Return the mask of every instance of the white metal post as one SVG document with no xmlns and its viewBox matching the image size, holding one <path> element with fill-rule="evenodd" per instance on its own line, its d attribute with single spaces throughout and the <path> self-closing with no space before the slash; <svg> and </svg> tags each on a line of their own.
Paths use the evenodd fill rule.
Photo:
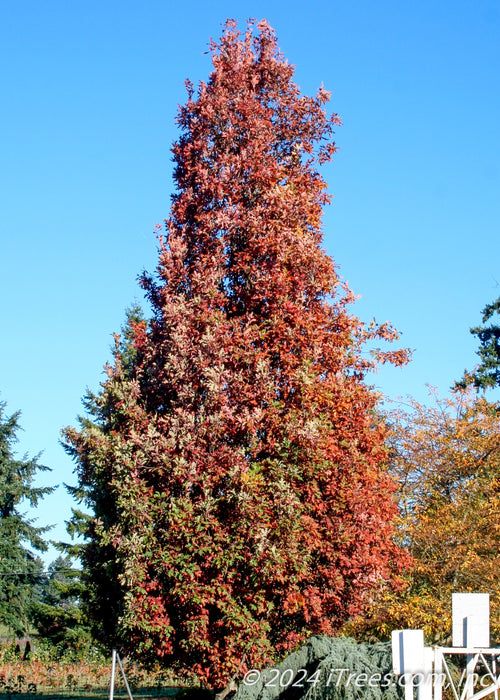
<svg viewBox="0 0 500 700">
<path fill-rule="evenodd" d="M 466 670 L 465 693 L 465 697 L 469 700 L 474 694 L 474 673 L 476 666 L 478 655 L 468 654 L 466 658 Z"/>
<path fill-rule="evenodd" d="M 405 700 L 414 700 L 413 675 L 407 672 L 404 676 L 405 684 L 404 683 L 405 691 Z"/>
<path fill-rule="evenodd" d="M 116 656 L 121 672 L 126 689 L 129 699 L 130 700 L 134 700 L 129 686 L 123 666 L 119 655 L 117 654 Z"/>
<path fill-rule="evenodd" d="M 492 668 L 495 681 L 497 678 L 497 668 L 496 657 L 493 657 L 492 664 Z M 494 694 L 495 700 L 499 700 L 498 689 L 495 689 Z"/>
<path fill-rule="evenodd" d="M 113 700 L 114 692 L 115 677 L 116 667 L 116 651 L 117 650 L 113 649 L 112 654 L 112 658 L 111 677 L 110 681 L 109 700 Z"/>
<path fill-rule="evenodd" d="M 442 693 L 444 678 L 443 657 L 440 649 L 436 647 L 434 650 L 434 677 L 433 700 L 442 700 Z"/>
<path fill-rule="evenodd" d="M 432 648 L 424 648 L 423 659 L 423 672 L 417 686 L 417 696 L 418 700 L 433 700 L 433 664 L 434 656 Z"/>
</svg>

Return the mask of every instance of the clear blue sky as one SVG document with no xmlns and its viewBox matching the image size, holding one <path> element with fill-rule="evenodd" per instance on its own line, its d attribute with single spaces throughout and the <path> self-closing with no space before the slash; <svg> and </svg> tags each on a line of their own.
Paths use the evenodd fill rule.
<svg viewBox="0 0 500 700">
<path fill-rule="evenodd" d="M 1 64 L 0 277 L 2 308 L 0 397 L 11 411 L 22 410 L 20 452 L 43 452 L 42 461 L 53 468 L 45 483 L 74 482 L 73 465 L 58 443 L 62 426 L 75 423 L 86 387 L 97 388 L 113 334 L 121 326 L 126 306 L 142 296 L 135 277 L 156 264 L 156 245 L 152 226 L 168 216 L 172 189 L 170 147 L 177 134 L 175 119 L 177 105 L 185 100 L 184 79 L 205 80 L 210 70 L 208 38 L 219 36 L 224 19 L 267 18 L 276 31 L 283 53 L 297 67 L 296 80 L 305 93 L 313 94 L 322 82 L 333 94 L 331 106 L 344 119 L 336 139 L 341 151 L 324 173 L 335 199 L 324 217 L 325 245 L 354 291 L 362 297 L 355 310 L 364 319 L 390 320 L 402 333 L 402 342 L 416 351 L 409 368 L 384 370 L 373 381 L 390 397 L 411 395 L 426 401 L 426 382 L 445 392 L 465 368 L 474 366 L 476 343 L 467 330 L 479 321 L 481 308 L 500 294 L 500 202 L 500 6 L 496 0 L 336 1 L 240 2 L 193 0 L 184 4 L 165 0 L 17 0 L 0 6 L 0 46 Z M 64 522 L 70 515 L 71 500 L 61 486 L 37 511 L 40 524 L 54 523 L 53 538 L 65 539 Z"/>
</svg>

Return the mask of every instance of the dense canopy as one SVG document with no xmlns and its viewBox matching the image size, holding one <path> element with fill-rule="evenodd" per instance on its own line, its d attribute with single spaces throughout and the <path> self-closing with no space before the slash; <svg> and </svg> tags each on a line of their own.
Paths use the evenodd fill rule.
<svg viewBox="0 0 500 700">
<path fill-rule="evenodd" d="M 364 380 L 378 360 L 402 363 L 407 357 L 401 350 L 372 357 L 364 349 L 368 340 L 396 338 L 390 325 L 365 327 L 347 308 L 355 298 L 339 279 L 333 261 L 322 248 L 321 215 L 329 197 L 317 167 L 334 155 L 333 131 L 340 119 L 324 110 L 330 96 L 322 87 L 314 97 L 303 96 L 293 80 L 294 69 L 278 51 L 275 35 L 266 22 L 250 23 L 243 37 L 230 20 L 219 43 L 212 42 L 213 72 L 197 91 L 187 82 L 188 101 L 179 111 L 180 138 L 174 146 L 176 192 L 164 231 L 159 227 L 160 252 L 157 274 L 141 279 L 153 312 L 149 321 L 132 314 L 123 339 L 117 339 L 115 358 L 100 394 L 86 400 L 92 419 L 66 431 L 67 446 L 77 461 L 82 494 L 96 515 L 89 529 L 85 560 L 93 594 L 93 610 L 104 638 L 130 651 L 195 673 L 211 686 L 222 686 L 239 666 L 260 666 L 313 633 L 333 634 L 347 617 L 363 608 L 366 593 L 379 579 L 390 579 L 399 552 L 391 540 L 396 509 L 393 482 L 385 470 L 384 427 L 375 412 L 379 396 Z"/>
</svg>

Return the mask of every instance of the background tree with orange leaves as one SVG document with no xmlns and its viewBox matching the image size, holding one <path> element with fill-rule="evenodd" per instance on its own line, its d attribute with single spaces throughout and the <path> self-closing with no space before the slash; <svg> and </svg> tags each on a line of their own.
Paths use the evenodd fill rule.
<svg viewBox="0 0 500 700">
<path fill-rule="evenodd" d="M 381 590 L 369 613 L 349 628 L 358 633 L 387 637 L 392 629 L 423 628 L 428 640 L 444 642 L 451 633 L 451 593 L 456 592 L 486 592 L 491 594 L 491 621 L 493 638 L 500 642 L 500 602 L 498 598 L 500 577 L 500 406 L 477 397 L 472 390 L 454 392 L 449 399 L 439 399 L 436 395 L 434 405 L 429 407 L 413 402 L 409 411 L 391 412 L 390 457 L 392 471 L 399 484 L 400 511 L 399 528 L 399 542 L 410 550 L 415 565 L 407 572 L 404 590 L 395 595 L 392 591 Z"/>
<path fill-rule="evenodd" d="M 389 580 L 399 552 L 392 539 L 395 508 L 393 479 L 385 472 L 384 426 L 374 414 L 379 398 L 364 378 L 378 361 L 405 362 L 406 352 L 380 353 L 376 359 L 364 351 L 366 340 L 393 340 L 396 334 L 389 325 L 365 327 L 347 308 L 354 296 L 340 281 L 331 258 L 322 249 L 321 215 L 330 198 L 317 168 L 334 154 L 333 130 L 340 120 L 324 110 L 330 95 L 322 88 L 315 97 L 304 97 L 293 81 L 294 70 L 279 52 L 274 33 L 266 22 L 251 24 L 243 37 L 229 21 L 219 43 L 212 43 L 213 72 L 197 91 L 188 83 L 188 101 L 179 111 L 180 138 L 174 146 L 176 193 L 161 239 L 157 275 L 142 278 L 152 309 L 152 320 L 131 319 L 126 332 L 131 345 L 125 358 L 120 341 L 100 395 L 87 398 L 91 419 L 65 433 L 68 448 L 77 461 L 81 493 L 93 513 L 83 558 L 95 617 L 103 639 L 145 660 L 160 660 L 177 670 L 194 673 L 211 687 L 221 687 L 238 668 L 261 666 L 314 633 L 333 634 L 351 614 L 363 609 L 366 593 L 379 579 Z"/>
</svg>

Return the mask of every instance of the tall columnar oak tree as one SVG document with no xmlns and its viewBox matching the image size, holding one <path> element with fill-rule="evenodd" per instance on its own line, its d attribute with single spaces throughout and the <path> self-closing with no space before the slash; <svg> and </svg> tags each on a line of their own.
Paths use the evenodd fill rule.
<svg viewBox="0 0 500 700">
<path fill-rule="evenodd" d="M 364 375 L 379 361 L 405 362 L 404 351 L 362 357 L 365 341 L 375 338 L 392 340 L 396 335 L 389 325 L 364 327 L 346 308 L 354 296 L 339 280 L 333 263 L 321 247 L 321 208 L 330 200 L 316 167 L 335 153 L 332 134 L 339 117 L 326 115 L 327 92 L 321 88 L 315 97 L 303 97 L 292 79 L 294 71 L 278 51 L 273 30 L 263 21 L 240 36 L 233 22 L 228 22 L 220 42 L 211 44 L 214 70 L 196 93 L 188 82 L 188 103 L 179 111 L 180 140 L 174 145 L 176 193 L 161 242 L 157 276 L 142 279 L 154 313 L 150 324 L 132 317 L 127 330 L 134 352 L 120 341 L 101 394 L 88 399 L 94 422 L 66 431 L 67 444 L 77 460 L 80 482 L 95 513 L 85 557 L 94 592 L 94 610 L 108 638 L 134 652 L 191 670 L 212 686 L 221 686 L 239 666 L 259 666 L 314 633 L 333 634 L 346 617 L 361 609 L 366 591 L 380 578 L 388 578 L 398 553 L 391 541 L 394 512 L 393 483 L 384 470 L 384 429 L 374 414 L 378 395 L 364 383 Z"/>
</svg>

